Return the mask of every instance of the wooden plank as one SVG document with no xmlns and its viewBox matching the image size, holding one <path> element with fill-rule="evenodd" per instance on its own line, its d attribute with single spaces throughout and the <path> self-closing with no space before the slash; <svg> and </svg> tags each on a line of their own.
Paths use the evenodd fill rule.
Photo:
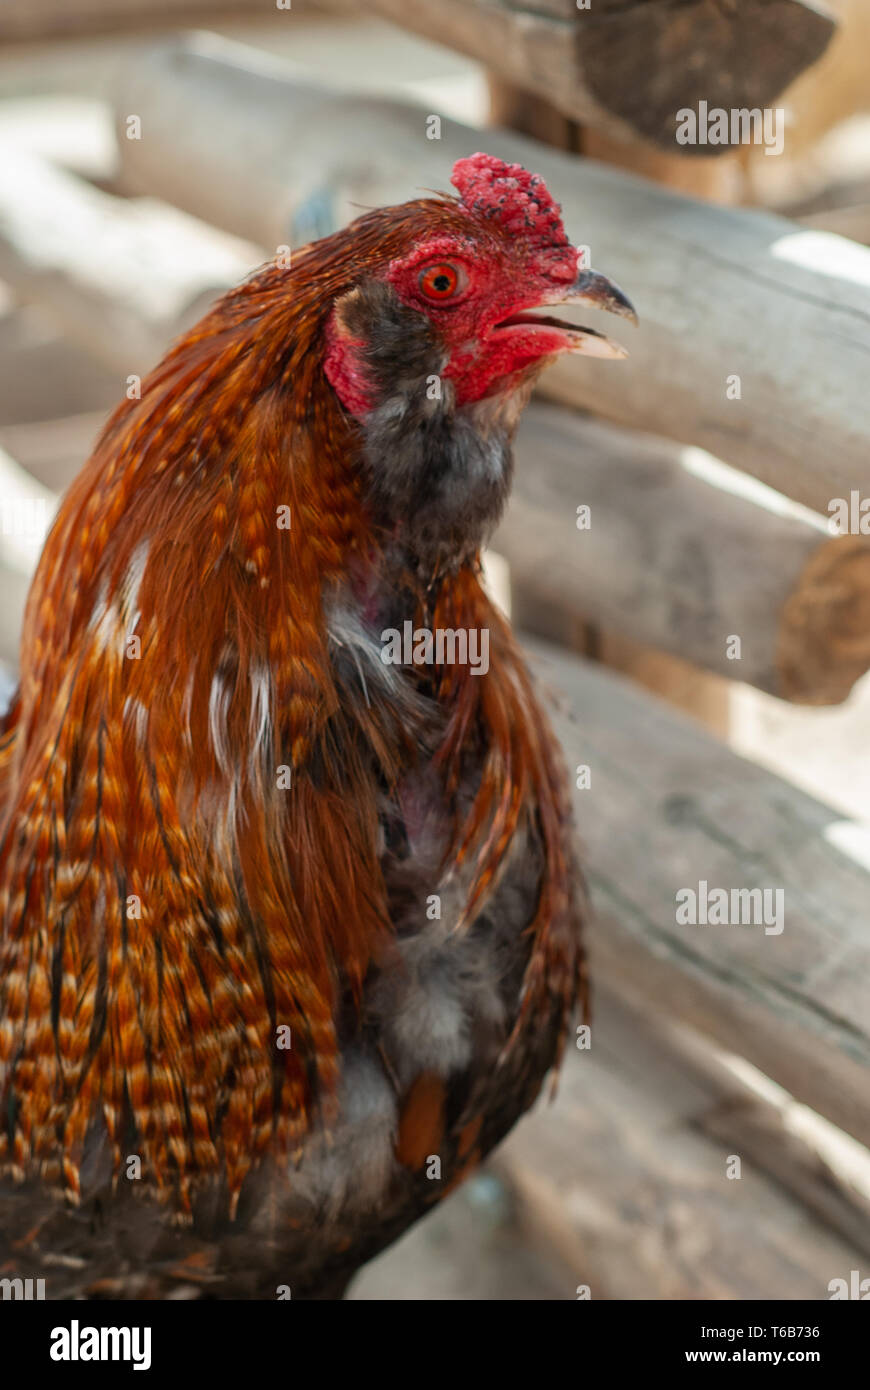
<svg viewBox="0 0 870 1390">
<path fill-rule="evenodd" d="M 870 245 L 870 200 L 858 203 L 814 212 L 798 218 L 802 223 L 809 227 L 848 237 L 865 245 Z"/>
<path fill-rule="evenodd" d="M 592 650 L 577 649 L 580 653 L 627 677 L 647 691 L 665 700 L 673 707 L 701 722 L 705 728 L 727 743 L 731 734 L 734 687 L 732 681 L 709 672 L 687 660 L 635 641 L 612 629 L 596 629 Z"/>
<path fill-rule="evenodd" d="M 23 470 L 12 457 L 0 447 L 0 597 L 0 662 L 13 669 L 17 666 L 21 618 L 29 589 L 31 576 L 57 505 L 56 495 Z"/>
<path fill-rule="evenodd" d="M 711 108 L 762 108 L 771 104 L 794 78 L 822 55 L 836 24 L 831 12 L 800 0 L 732 0 L 726 7 L 712 0 L 685 0 L 678 7 L 666 0 L 627 5 L 624 0 L 597 0 L 582 9 L 570 0 L 526 0 L 521 6 L 507 0 L 423 0 L 363 0 L 367 8 L 440 43 L 446 43 L 483 62 L 509 80 L 547 98 L 565 114 L 618 135 L 640 136 L 673 151 L 698 152 L 698 147 L 675 145 L 676 113 L 705 99 Z"/>
<path fill-rule="evenodd" d="M 866 1144 L 870 1138 L 870 1017 L 866 1006 L 870 987 L 870 876 L 865 866 L 834 847 L 834 826 L 844 818 L 772 774 L 732 754 L 700 728 L 611 674 L 553 648 L 526 643 L 539 680 L 562 697 L 554 719 L 569 768 L 588 767 L 591 786 L 573 791 L 579 847 L 586 865 L 596 911 L 591 938 L 593 975 L 601 981 L 636 989 L 670 1013 L 741 1054 L 796 1097 Z M 739 911 L 731 925 L 682 925 L 677 919 L 678 895 L 689 888 L 698 895 L 707 889 L 782 891 L 783 929 L 778 935 L 760 925 L 738 925 Z"/>
<path fill-rule="evenodd" d="M 21 467 L 45 487 L 59 493 L 63 492 L 84 464 L 92 451 L 97 436 L 107 418 L 107 411 L 94 411 L 33 423 L 7 425 L 0 422 L 0 447 L 6 450 Z"/>
<path fill-rule="evenodd" d="M 598 991 L 596 1040 L 627 1078 L 643 1084 L 651 1067 L 664 1082 L 670 1102 L 679 1110 L 680 1121 L 721 1143 L 725 1155 L 735 1154 L 772 1178 L 865 1257 L 870 1256 L 870 1151 L 805 1107 L 734 1053 L 725 1052 L 659 1009 L 656 1001 L 619 983 L 619 997 L 605 988 Z"/>
<path fill-rule="evenodd" d="M 23 301 L 39 304 L 72 339 L 119 373 L 119 397 L 129 374 L 143 375 L 164 352 L 172 337 L 186 324 L 195 322 L 214 297 L 251 268 L 252 247 L 240 254 L 230 241 L 193 226 L 182 213 L 107 195 L 79 177 L 7 144 L 0 146 L 0 275 Z"/>
<path fill-rule="evenodd" d="M 15 671 L 18 666 L 21 631 L 21 619 L 30 585 L 30 574 L 20 569 L 10 558 L 1 539 L 0 542 L 0 630 L 0 670 L 4 677 L 0 682 L 0 712 L 6 708 L 7 684 L 4 673 Z"/>
<path fill-rule="evenodd" d="M 725 1139 L 704 1132 L 703 1119 L 713 1100 L 704 1083 L 678 1067 L 654 1030 L 615 1024 L 611 1008 L 603 1002 L 587 1053 L 569 1048 L 554 1105 L 543 1104 L 522 1121 L 495 1156 L 494 1168 L 516 1195 L 521 1220 L 534 1245 L 574 1270 L 573 1288 L 588 1284 L 592 1299 L 825 1299 L 829 1281 L 865 1264 L 862 1246 L 808 1211 L 743 1150 L 740 1178 L 727 1177 L 728 1155 L 741 1155 L 742 1136 Z"/>
<path fill-rule="evenodd" d="M 698 445 L 823 514 L 834 497 L 870 496 L 870 422 L 866 408 L 867 335 L 870 328 L 870 251 L 835 236 L 811 232 L 764 212 L 710 206 L 651 186 L 643 180 L 547 149 L 517 134 L 474 131 L 445 119 L 439 140 L 425 139 L 426 113 L 401 103 L 335 95 L 299 84 L 283 65 L 224 42 L 195 40 L 149 46 L 119 80 L 115 107 L 121 129 L 128 112 L 141 114 L 144 138 L 119 142 L 127 187 L 155 194 L 263 246 L 298 245 L 352 219 L 360 207 L 402 202 L 421 188 L 445 188 L 453 160 L 480 147 L 539 171 L 562 203 L 569 234 L 591 248 L 592 264 L 621 283 L 636 303 L 642 326 L 624 333 L 632 356 L 618 367 L 585 359 L 561 362 L 543 375 L 542 387 L 550 396 L 626 424 Z"/>
<path fill-rule="evenodd" d="M 532 403 L 520 423 L 513 497 L 492 546 L 509 560 L 518 614 L 529 614 L 531 601 L 540 609 L 561 609 L 731 679 L 738 679 L 785 698 L 813 704 L 838 703 L 870 666 L 870 547 L 862 537 L 829 537 L 822 519 L 756 487 L 749 497 L 726 491 L 746 480 L 680 446 L 597 422 L 551 406 Z M 740 658 L 733 659 L 733 637 L 740 638 Z"/>
<path fill-rule="evenodd" d="M 0 317 L 0 418 L 6 425 L 27 424 L 81 411 L 108 411 L 118 400 L 123 379 L 117 371 L 104 368 L 64 338 L 50 316 L 35 306 L 26 304 Z"/>
<path fill-rule="evenodd" d="M 73 7 L 62 0 L 4 0 L 0 13 L 0 42 L 47 40 L 152 28 L 172 23 L 183 24 L 198 20 L 214 20 L 216 16 L 270 15 L 275 13 L 275 3 L 252 3 L 248 0 L 77 0 Z"/>
</svg>

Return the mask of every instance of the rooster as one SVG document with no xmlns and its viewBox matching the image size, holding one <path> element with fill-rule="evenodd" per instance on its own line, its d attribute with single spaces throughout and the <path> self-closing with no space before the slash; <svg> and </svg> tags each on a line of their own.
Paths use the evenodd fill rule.
<svg viewBox="0 0 870 1390">
<path fill-rule="evenodd" d="M 585 1000 L 581 881 L 571 855 L 568 801 L 558 754 L 509 626 L 481 587 L 480 555 L 509 495 L 513 429 L 539 372 L 562 351 L 621 358 L 620 346 L 539 309 L 579 301 L 635 318 L 628 300 L 609 280 L 583 267 L 544 182 L 521 168 L 480 153 L 455 163 L 452 194 L 373 211 L 228 292 L 115 412 L 62 504 L 36 572 L 25 615 L 18 691 L 1 728 L 0 793 L 0 1270 L 45 1278 L 48 1296 L 164 1298 L 183 1285 L 215 1298 L 340 1297 L 350 1275 L 461 1181 L 531 1104 L 560 1053 L 573 1007 Z M 394 633 L 413 638 L 411 660 L 388 660 Z M 487 661 L 460 659 L 469 634 Z"/>
</svg>

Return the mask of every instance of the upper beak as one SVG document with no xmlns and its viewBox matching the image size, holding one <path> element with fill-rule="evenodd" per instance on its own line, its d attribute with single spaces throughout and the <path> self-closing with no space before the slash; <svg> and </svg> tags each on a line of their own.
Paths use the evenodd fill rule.
<svg viewBox="0 0 870 1390">
<path fill-rule="evenodd" d="M 588 304 L 596 308 L 616 314 L 626 318 L 637 326 L 638 320 L 634 308 L 627 296 L 608 278 L 590 269 L 580 271 L 574 282 L 562 296 L 552 302 L 568 304 Z"/>
<path fill-rule="evenodd" d="M 591 269 L 584 269 L 579 272 L 575 281 L 562 292 L 554 292 L 551 303 L 560 305 L 583 304 L 619 315 L 637 325 L 637 315 L 627 296 L 607 277 Z M 629 355 L 622 345 L 593 329 L 564 323 L 566 337 L 565 350 L 600 358 L 621 359 Z"/>
</svg>

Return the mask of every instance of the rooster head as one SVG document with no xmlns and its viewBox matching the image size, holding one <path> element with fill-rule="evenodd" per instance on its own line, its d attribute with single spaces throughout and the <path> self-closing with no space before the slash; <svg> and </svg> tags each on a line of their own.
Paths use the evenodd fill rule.
<svg viewBox="0 0 870 1390">
<path fill-rule="evenodd" d="M 630 301 L 610 280 L 583 265 L 583 254 L 567 239 L 558 207 L 539 175 L 480 152 L 456 162 L 451 176 L 459 198 L 421 201 L 386 211 L 402 214 L 405 243 L 394 255 L 387 235 L 384 260 L 339 300 L 328 326 L 327 375 L 347 411 L 360 419 L 413 378 L 415 389 L 435 378 L 446 384 L 457 408 L 527 387 L 556 354 L 574 352 L 602 358 L 626 357 L 622 346 L 590 328 L 575 326 L 540 310 L 550 306 L 585 304 L 636 320 Z M 354 224 L 364 236 L 369 218 Z"/>
</svg>

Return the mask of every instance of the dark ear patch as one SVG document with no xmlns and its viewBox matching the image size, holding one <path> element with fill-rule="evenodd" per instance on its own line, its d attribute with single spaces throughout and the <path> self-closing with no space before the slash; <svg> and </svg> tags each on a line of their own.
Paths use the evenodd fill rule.
<svg viewBox="0 0 870 1390">
<path fill-rule="evenodd" d="M 367 279 L 337 301 L 335 307 L 336 325 L 340 331 L 361 344 L 360 355 L 376 401 L 380 402 L 390 395 L 403 394 L 411 388 L 425 382 L 427 376 L 439 373 L 445 364 L 446 352 L 429 319 L 422 313 L 403 304 L 391 286 L 379 280 Z"/>
<path fill-rule="evenodd" d="M 502 511 L 510 484 L 511 462 L 509 437 L 486 406 L 479 421 L 475 408 L 456 410 L 454 382 L 442 376 L 449 354 L 427 314 L 404 305 L 390 284 L 367 278 L 335 304 L 335 325 L 354 344 L 353 353 L 362 368 L 372 403 L 362 422 L 367 498 L 376 522 L 394 535 L 398 531 L 405 551 L 430 572 L 436 565 L 459 566 L 479 550 Z"/>
</svg>

